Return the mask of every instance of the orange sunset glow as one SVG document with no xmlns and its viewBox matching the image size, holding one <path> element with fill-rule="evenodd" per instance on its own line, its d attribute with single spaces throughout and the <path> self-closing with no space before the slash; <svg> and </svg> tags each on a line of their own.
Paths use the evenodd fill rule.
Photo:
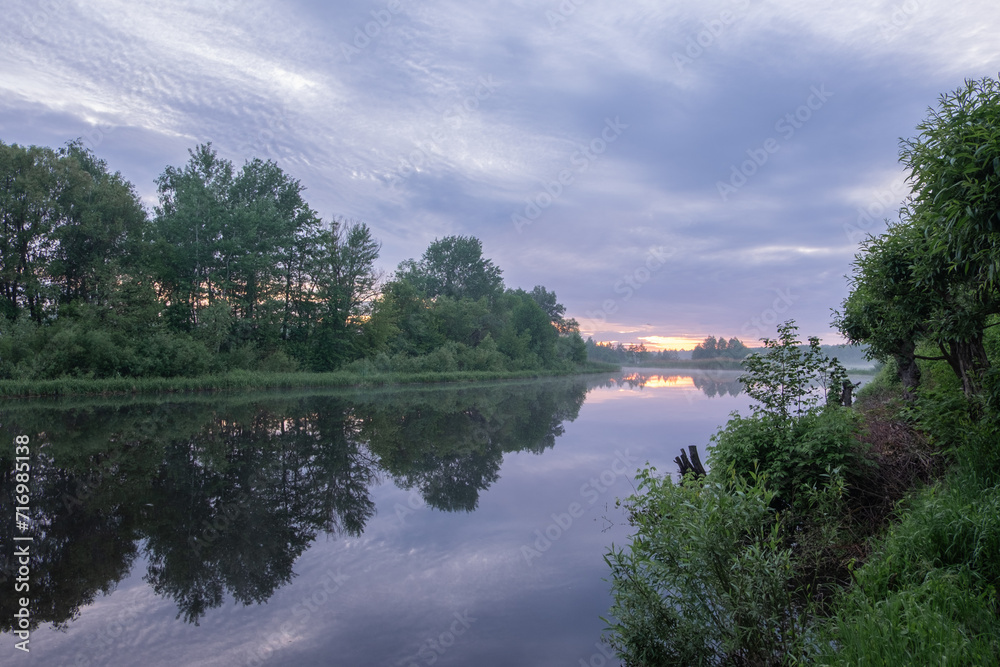
<svg viewBox="0 0 1000 667">
<path fill-rule="evenodd" d="M 704 336 L 700 337 L 688 336 L 644 336 L 639 339 L 645 343 L 648 348 L 658 350 L 668 349 L 673 350 L 693 350 L 695 346 L 704 341 Z"/>
</svg>

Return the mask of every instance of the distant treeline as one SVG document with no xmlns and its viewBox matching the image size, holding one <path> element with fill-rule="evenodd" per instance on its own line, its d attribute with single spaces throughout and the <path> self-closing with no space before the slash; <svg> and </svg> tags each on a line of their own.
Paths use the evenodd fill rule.
<svg viewBox="0 0 1000 667">
<path fill-rule="evenodd" d="M 696 360 L 701 359 L 727 359 L 740 360 L 744 358 L 752 351 L 738 339 L 734 337 L 727 340 L 721 336 L 717 339 L 713 336 L 709 336 L 701 343 L 696 346 L 692 352 L 692 359 Z"/>
<path fill-rule="evenodd" d="M 678 350 L 651 351 L 643 344 L 628 344 L 608 342 L 595 342 L 591 337 L 586 341 L 587 358 L 592 361 L 608 363 L 639 365 L 646 363 L 674 362 L 679 361 L 684 357 L 694 360 L 718 359 L 723 360 L 741 360 L 752 351 L 736 338 L 727 339 L 720 337 L 708 336 L 692 350 L 689 356 Z"/>
<path fill-rule="evenodd" d="M 210 144 L 196 147 L 184 167 L 166 167 L 157 180 L 160 204 L 148 213 L 130 183 L 77 141 L 58 149 L 0 144 L 0 379 L 40 380 L 64 377 L 187 377 L 242 369 L 258 371 L 328 371 L 344 368 L 360 372 L 509 371 L 570 368 L 586 359 L 586 346 L 553 293 L 538 285 L 531 291 L 505 288 L 499 268 L 483 255 L 479 239 L 457 236 L 434 240 L 420 259 L 403 262 L 392 276 L 383 276 L 375 266 L 381 246 L 363 222 L 320 219 L 303 198 L 303 186 L 272 162 L 253 158 L 239 168 L 219 156 Z"/>
<path fill-rule="evenodd" d="M 627 345 L 620 342 L 595 342 L 592 337 L 586 340 L 586 349 L 587 359 L 594 362 L 633 365 L 638 365 L 646 362 L 660 360 L 677 360 L 679 357 L 677 352 L 672 350 L 651 351 L 642 343 L 637 344 L 633 343 Z"/>
</svg>

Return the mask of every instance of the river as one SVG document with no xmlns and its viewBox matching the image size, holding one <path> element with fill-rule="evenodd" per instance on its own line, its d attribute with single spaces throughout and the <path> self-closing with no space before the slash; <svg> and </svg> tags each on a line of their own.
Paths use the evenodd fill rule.
<svg viewBox="0 0 1000 667">
<path fill-rule="evenodd" d="M 750 399 L 740 391 L 737 372 L 626 370 L 618 374 L 543 380 L 359 390 L 205 394 L 182 397 L 8 401 L 0 406 L 0 438 L 28 437 L 31 462 L 29 528 L 15 524 L 14 444 L 0 454 L 3 542 L 0 663 L 12 665 L 177 666 L 324 665 L 410 667 L 421 665 L 544 666 L 613 665 L 600 641 L 610 600 L 604 554 L 611 544 L 624 544 L 630 531 L 614 501 L 630 494 L 635 470 L 648 462 L 663 472 L 674 472 L 679 449 L 696 443 L 703 454 L 710 437 L 735 409 L 746 413 Z M 15 649 L 17 561 L 13 557 L 16 536 L 30 536 L 30 654 Z"/>
</svg>

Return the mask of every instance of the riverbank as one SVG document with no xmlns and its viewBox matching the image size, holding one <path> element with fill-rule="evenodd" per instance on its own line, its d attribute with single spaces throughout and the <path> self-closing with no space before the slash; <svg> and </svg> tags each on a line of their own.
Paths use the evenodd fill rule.
<svg viewBox="0 0 1000 667">
<path fill-rule="evenodd" d="M 327 373 L 311 373 L 307 372 L 283 373 L 248 371 L 233 371 L 228 373 L 193 377 L 155 378 L 109 378 L 105 379 L 65 378 L 38 381 L 0 380 L 0 398 L 24 398 L 81 395 L 97 395 L 101 396 L 285 388 L 362 387 L 428 383 L 471 382 L 514 379 L 523 379 L 616 372 L 620 368 L 614 365 L 589 362 L 567 370 L 479 371 L 429 372 L 413 373 L 363 373 L 342 371 Z"/>
<path fill-rule="evenodd" d="M 760 409 L 749 417 L 734 416 L 712 439 L 706 473 L 679 480 L 650 467 L 637 474 L 636 494 L 619 502 L 636 531 L 628 548 L 612 548 L 604 557 L 611 570 L 614 600 L 606 639 L 624 662 L 682 665 L 733 661 L 767 665 L 956 664 L 1000 664 L 1000 604 L 996 592 L 1000 577 L 1000 435 L 995 384 L 970 402 L 957 377 L 943 361 L 921 361 L 921 383 L 914 399 L 905 399 L 894 368 L 884 368 L 859 392 L 854 406 L 818 405 L 792 413 L 788 405 L 809 399 L 809 383 L 789 381 L 789 365 L 779 368 L 784 375 L 757 371 L 758 385 L 769 382 Z M 770 351 L 773 370 L 794 341 L 789 340 L 778 352 Z"/>
</svg>

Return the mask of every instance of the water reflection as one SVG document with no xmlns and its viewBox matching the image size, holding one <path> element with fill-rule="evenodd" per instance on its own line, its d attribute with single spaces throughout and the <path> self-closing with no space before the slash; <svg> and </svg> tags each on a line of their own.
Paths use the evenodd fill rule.
<svg viewBox="0 0 1000 667">
<path fill-rule="evenodd" d="M 418 493 L 429 507 L 451 512 L 476 510 L 481 493 L 496 481 L 506 452 L 545 452 L 564 433 L 564 423 L 575 420 L 589 390 L 599 386 L 701 391 L 708 396 L 738 395 L 742 389 L 734 372 L 665 373 L 632 370 L 617 377 L 355 392 L 242 394 L 212 394 L 182 399 L 85 399 L 7 403 L 0 411 L 0 436 L 10 443 L 15 435 L 32 433 L 31 511 L 35 538 L 31 568 L 32 629 L 46 623 L 63 626 L 129 574 L 136 561 L 146 563 L 145 580 L 156 593 L 175 602 L 178 617 L 195 624 L 230 597 L 246 605 L 264 602 L 294 577 L 293 564 L 320 534 L 360 536 L 376 511 L 370 489 L 385 480 Z M 5 508 L 12 508 L 15 485 L 10 448 L 0 453 L 0 497 Z M 14 595 L 0 596 L 0 631 L 9 633 L 16 609 Z M 0 554 L 0 585 L 10 586 L 14 575 L 13 547 Z M 5 545 L 14 545 L 15 514 L 0 512 L 0 534 Z"/>
<path fill-rule="evenodd" d="M 89 401 L 9 404 L 0 413 L 0 436 L 11 442 L 15 434 L 32 433 L 31 509 L 35 539 L 31 569 L 32 623 L 63 625 L 128 574 L 140 553 L 148 564 L 145 579 L 156 593 L 176 601 L 178 616 L 195 623 L 229 596 L 247 605 L 263 602 L 293 577 L 293 563 L 320 533 L 359 535 L 375 510 L 368 490 L 388 477 L 400 487 L 416 489 L 430 507 L 450 511 L 473 511 L 481 493 L 495 481 L 505 452 L 543 452 L 563 433 L 563 423 L 575 419 L 586 396 L 588 382 L 579 378 L 549 382 L 513 383 L 359 394 L 246 397 L 215 395 L 182 402 L 131 401 L 115 403 Z M 0 458 L 0 496 L 6 509 L 14 506 L 13 463 L 7 451 Z M 1 631 L 11 631 L 16 596 L 0 598 Z M 15 567 L 11 548 L 0 558 L 0 585 L 10 585 Z M 13 545 L 15 513 L 4 510 L 0 522 L 4 544 Z"/>
<path fill-rule="evenodd" d="M 605 387 L 628 387 L 629 389 L 658 388 L 698 389 L 709 397 L 724 396 L 729 395 L 735 397 L 740 395 L 745 389 L 740 381 L 741 371 L 718 370 L 665 372 L 648 369 L 630 369 L 626 374 L 606 380 Z"/>
</svg>

